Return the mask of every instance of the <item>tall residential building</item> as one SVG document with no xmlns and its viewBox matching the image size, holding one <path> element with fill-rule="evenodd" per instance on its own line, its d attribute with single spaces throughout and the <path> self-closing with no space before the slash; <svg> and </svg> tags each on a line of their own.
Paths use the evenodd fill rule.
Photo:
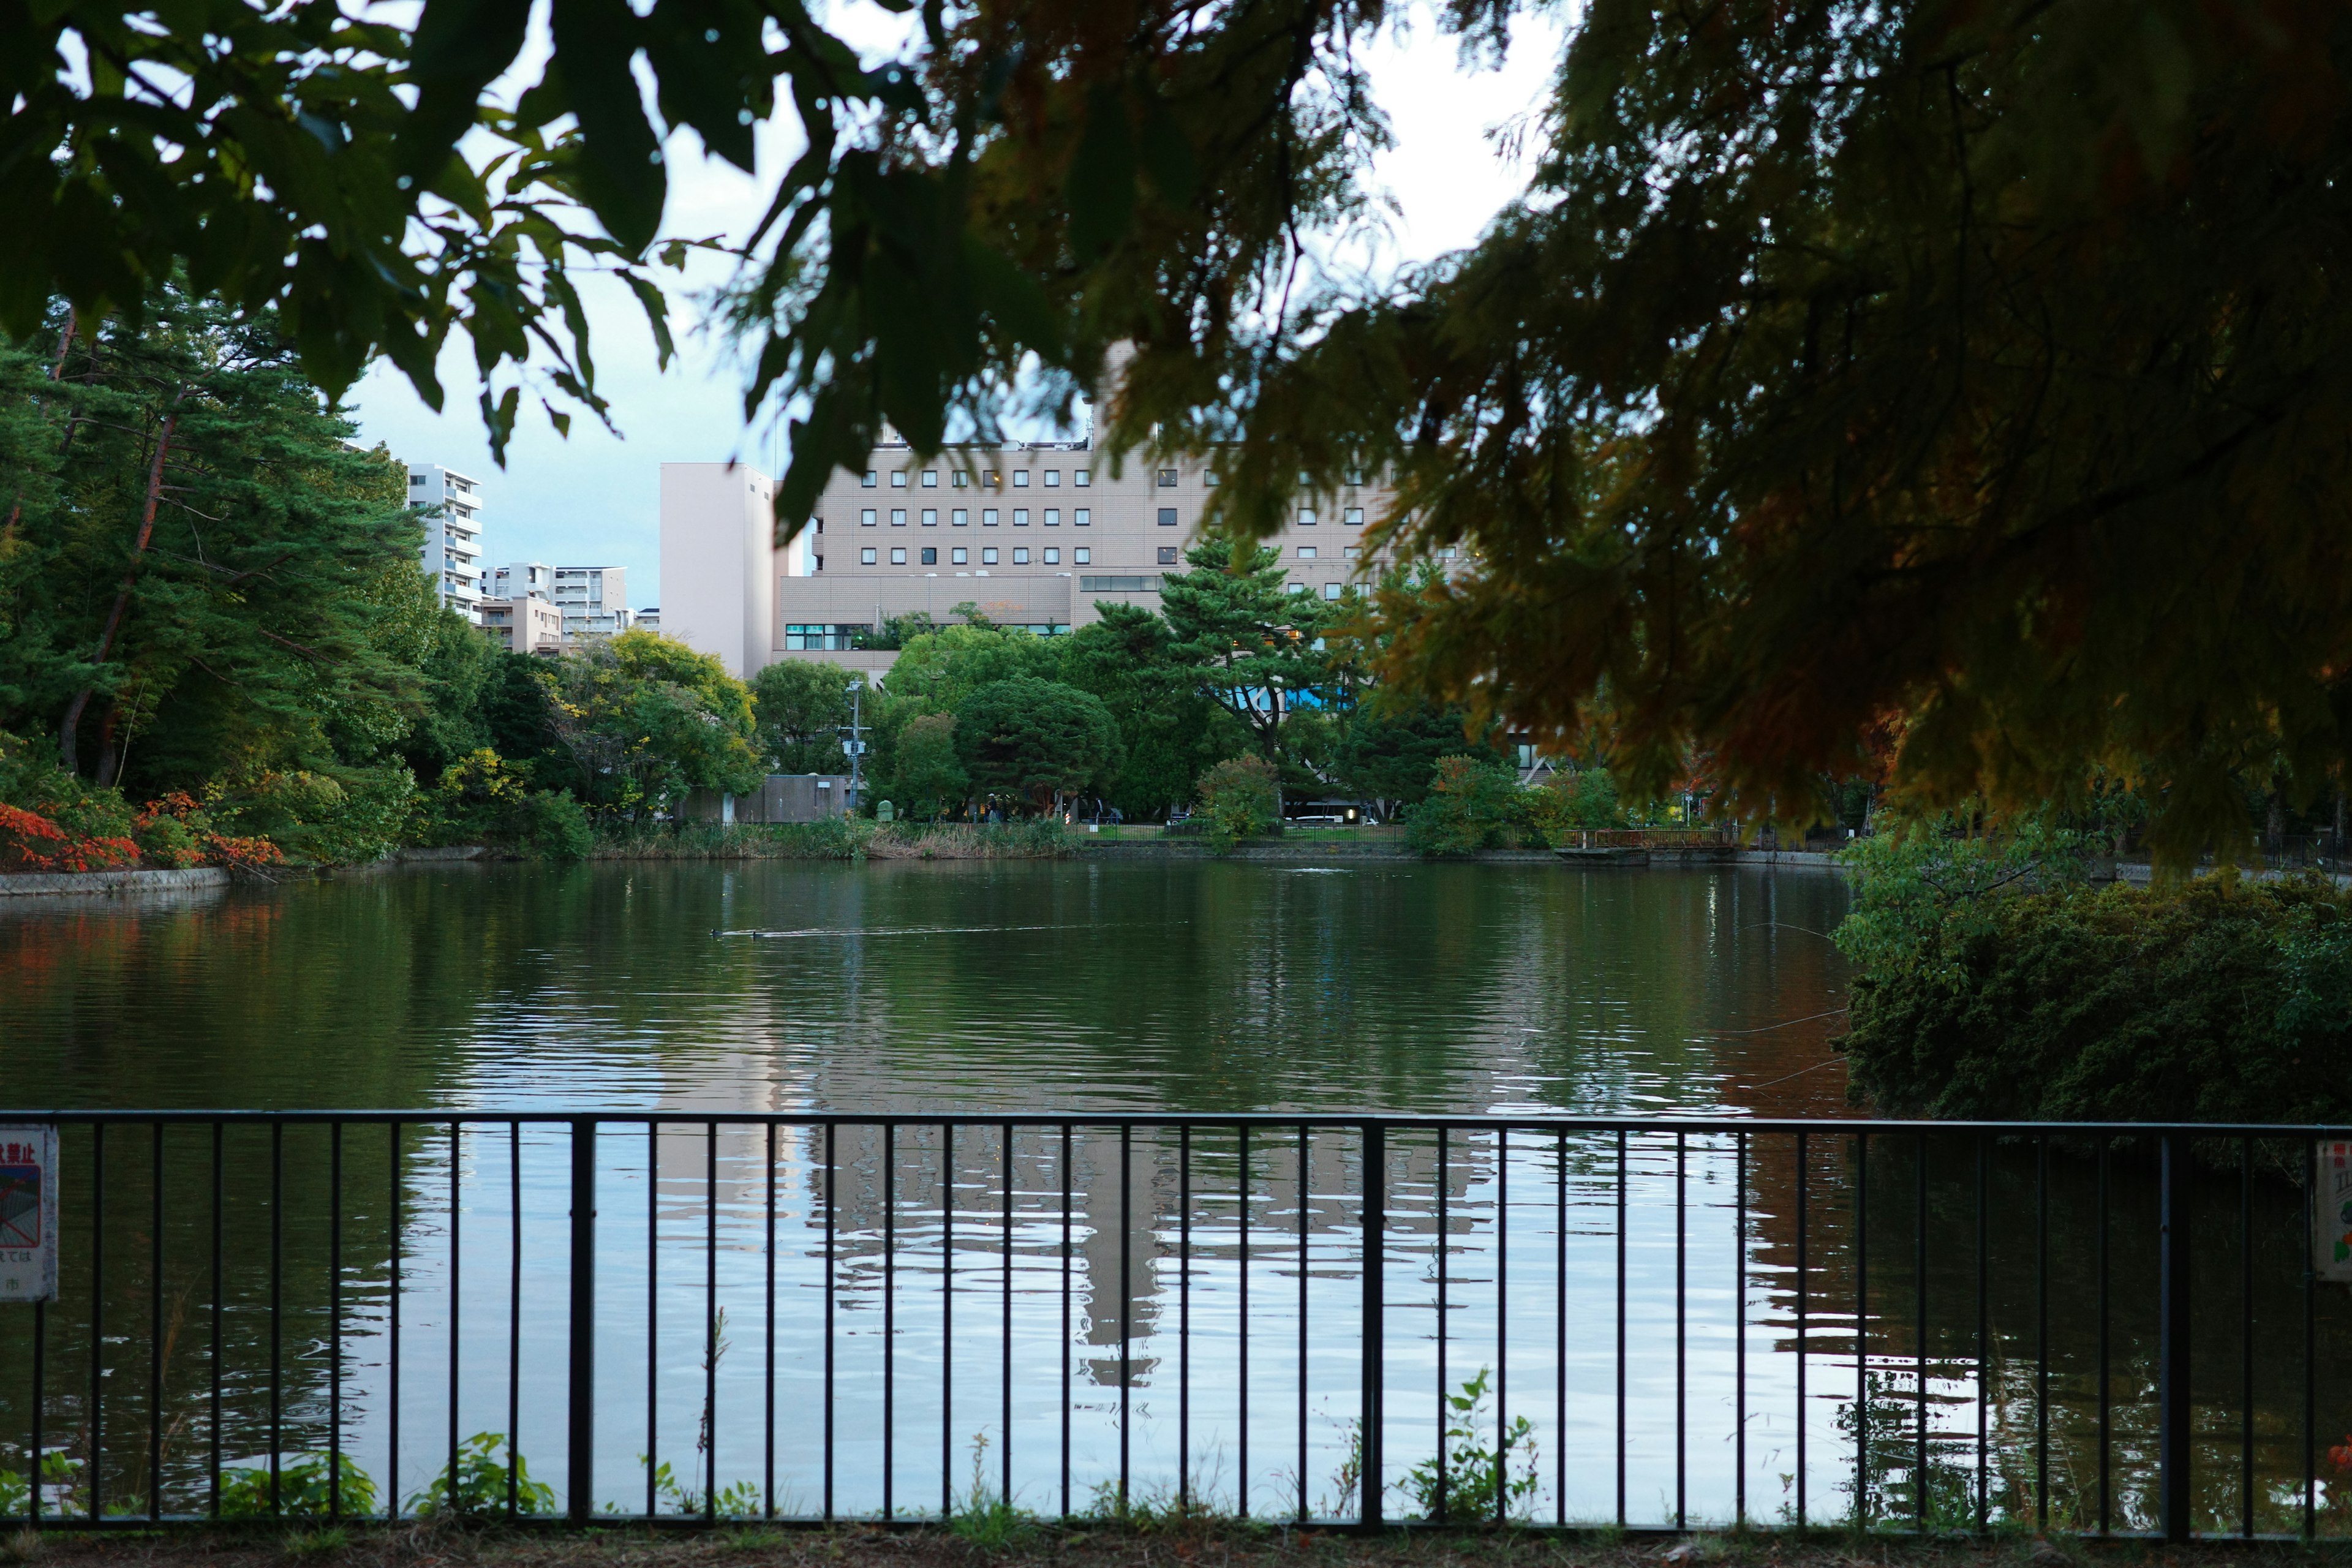
<svg viewBox="0 0 2352 1568">
<path fill-rule="evenodd" d="M 1132 456 L 1115 472 L 1087 441 L 953 448 L 919 466 L 903 442 L 878 447 L 861 471 L 835 473 L 820 496 L 810 524 L 787 552 L 773 549 L 768 477 L 729 464 L 663 464 L 661 488 L 663 606 L 666 634 L 719 658 L 741 678 L 782 658 L 817 657 L 856 668 L 887 669 L 895 654 L 856 650 L 856 642 L 890 619 L 920 611 L 945 624 L 965 602 L 992 621 L 1055 635 L 1094 621 L 1103 602 L 1158 607 L 1161 574 L 1188 569 L 1182 558 L 1217 479 L 1202 458 L 1150 467 Z M 1291 592 L 1337 599 L 1363 566 L 1365 526 L 1385 511 L 1390 494 L 1373 475 L 1352 476 L 1332 495 L 1298 495 L 1283 529 L 1275 536 Z"/>
<path fill-rule="evenodd" d="M 552 599 L 553 568 L 536 563 L 517 563 L 497 568 L 490 573 L 487 590 L 494 596 L 508 599 L 527 598 Z"/>
<path fill-rule="evenodd" d="M 562 615 L 566 637 L 614 634 L 628 629 L 631 621 L 626 605 L 625 568 L 616 566 L 554 566 L 550 598 Z"/>
<path fill-rule="evenodd" d="M 443 602 L 477 623 L 480 603 L 487 596 L 482 561 L 479 489 L 475 479 L 439 465 L 407 465 L 409 505 L 432 510 L 425 519 L 425 532 L 421 561 L 426 574 L 435 580 Z"/>
<path fill-rule="evenodd" d="M 614 566 L 551 566 L 536 563 L 516 563 L 498 568 L 488 575 L 491 595 L 503 600 L 536 599 L 551 605 L 560 616 L 562 634 L 572 640 L 584 636 L 608 636 L 628 629 L 635 621 L 625 605 L 625 568 Z"/>
</svg>

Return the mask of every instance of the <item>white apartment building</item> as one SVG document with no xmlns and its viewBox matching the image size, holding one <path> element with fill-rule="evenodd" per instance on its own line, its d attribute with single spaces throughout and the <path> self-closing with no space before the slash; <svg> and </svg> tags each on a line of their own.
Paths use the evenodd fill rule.
<svg viewBox="0 0 2352 1568">
<path fill-rule="evenodd" d="M 407 465 L 408 501 L 413 508 L 436 509 L 425 517 L 425 535 L 422 550 L 422 568 L 436 583 L 442 601 L 471 621 L 478 622 L 478 609 L 487 595 L 482 559 L 479 489 L 474 479 L 438 465 Z"/>
<path fill-rule="evenodd" d="M 965 602 L 992 621 L 1055 636 L 1097 619 L 1099 603 L 1132 603 L 1158 608 L 1160 574 L 1180 570 L 1216 476 L 1202 459 L 1151 467 L 1131 458 L 1115 473 L 1088 441 L 955 448 L 919 465 L 903 442 L 878 447 L 862 471 L 834 474 L 808 526 L 788 552 L 773 549 L 770 478 L 735 464 L 663 464 L 661 490 L 663 607 L 667 634 L 719 658 L 740 678 L 785 658 L 820 658 L 854 668 L 887 670 L 895 654 L 855 650 L 854 642 L 891 618 L 922 611 L 945 624 Z M 1362 475 L 1333 495 L 1302 495 L 1272 545 L 1279 547 L 1291 591 L 1335 599 L 1362 565 L 1364 530 L 1387 506 L 1387 491 Z"/>
<path fill-rule="evenodd" d="M 562 635 L 573 640 L 589 636 L 610 636 L 627 629 L 635 622 L 625 604 L 625 569 L 618 566 L 551 566 L 537 563 L 516 563 L 495 569 L 488 577 L 489 593 L 502 600 L 535 599 L 551 605 L 560 616 Z"/>
<path fill-rule="evenodd" d="M 553 568 L 551 599 L 562 616 L 565 636 L 576 638 L 583 636 L 613 635 L 627 629 L 631 623 L 626 603 L 625 568 L 617 566 L 560 566 Z"/>
</svg>

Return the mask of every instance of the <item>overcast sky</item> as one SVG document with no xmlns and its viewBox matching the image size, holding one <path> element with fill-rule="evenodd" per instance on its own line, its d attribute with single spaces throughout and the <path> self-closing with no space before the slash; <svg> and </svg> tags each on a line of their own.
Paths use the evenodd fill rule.
<svg viewBox="0 0 2352 1568">
<path fill-rule="evenodd" d="M 683 304 L 674 322 L 682 352 L 667 373 L 656 371 L 651 339 L 637 308 L 617 291 L 588 298 L 599 387 L 611 403 L 617 437 L 576 416 L 569 439 L 557 437 L 528 403 L 502 472 L 491 463 L 480 426 L 468 352 L 457 339 L 442 365 L 447 411 L 433 415 L 402 379 L 380 363 L 353 393 L 362 443 L 383 443 L 400 460 L 444 463 L 482 481 L 486 565 L 519 561 L 625 567 L 632 606 L 658 605 L 657 468 L 662 462 L 739 459 L 772 473 L 770 430 L 745 428 L 739 374 L 716 342 L 696 331 L 693 307 Z M 1393 248 L 1383 263 L 1424 259 L 1472 243 L 1489 217 L 1522 186 L 1524 169 L 1496 157 L 1487 132 L 1536 105 L 1545 90 L 1560 37 L 1555 29 L 1523 17 L 1508 60 L 1499 71 L 1462 72 L 1453 43 L 1423 21 L 1406 45 L 1384 40 L 1373 58 L 1378 97 L 1392 119 L 1397 146 L 1379 162 L 1376 176 L 1398 203 Z M 761 181 L 701 155 L 689 137 L 673 153 L 667 234 L 740 234 L 757 216 L 773 153 L 786 147 L 782 133 L 763 136 Z"/>
</svg>

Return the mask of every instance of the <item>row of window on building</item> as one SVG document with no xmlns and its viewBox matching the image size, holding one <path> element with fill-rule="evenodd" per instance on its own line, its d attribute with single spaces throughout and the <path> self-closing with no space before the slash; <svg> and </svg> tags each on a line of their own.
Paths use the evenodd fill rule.
<svg viewBox="0 0 2352 1568">
<path fill-rule="evenodd" d="M 1009 547 L 1009 564 L 1024 565 L 1033 563 L 1031 547 Z M 1038 552 L 1039 563 L 1056 566 L 1062 563 L 1062 550 L 1057 547 L 1043 547 Z M 999 565 L 1002 550 L 998 546 L 980 547 L 980 565 Z M 961 546 L 950 547 L 950 564 L 961 565 L 971 563 L 971 547 Z M 939 564 L 940 547 L 919 547 L 918 564 L 931 565 Z M 888 551 L 888 564 L 898 565 L 908 564 L 909 547 L 891 547 Z M 1072 564 L 1090 564 L 1091 552 L 1087 546 L 1071 549 L 1070 558 Z M 861 564 L 877 564 L 878 547 L 868 546 L 860 549 Z"/>
<path fill-rule="evenodd" d="M 965 470 L 950 470 L 950 489 L 968 489 L 974 475 Z M 1003 475 L 996 470 L 980 474 L 981 489 L 1003 489 Z M 1059 488 L 1063 481 L 1062 469 L 1042 470 L 1042 488 Z M 940 488 L 940 471 L 930 468 L 920 473 L 919 488 Z M 1032 481 L 1032 470 L 1013 470 L 1012 488 L 1029 488 Z M 908 488 L 909 470 L 900 469 L 890 472 L 889 488 Z M 1071 479 L 1073 488 L 1090 488 L 1091 470 L 1074 469 Z M 862 488 L 877 488 L 878 479 L 876 470 L 866 470 L 862 477 Z"/>
<path fill-rule="evenodd" d="M 1041 488 L 1059 488 L 1064 480 L 1061 469 L 1012 469 L 1012 488 L 1030 488 L 1034 471 L 1041 478 Z M 971 470 L 948 469 L 948 489 L 970 489 L 975 475 Z M 989 470 L 977 473 L 981 489 L 1003 489 L 1004 472 Z M 1180 471 L 1175 469 L 1156 469 L 1154 479 L 1158 488 L 1176 488 L 1180 482 Z M 940 488 L 941 469 L 920 470 L 918 488 Z M 887 486 L 896 489 L 909 488 L 911 469 L 890 470 Z M 1073 488 L 1090 488 L 1091 469 L 1072 469 L 1070 481 Z M 1345 487 L 1362 488 L 1367 477 L 1361 470 L 1349 470 L 1342 476 Z M 881 480 L 877 470 L 865 470 L 860 488 L 877 488 Z M 1203 484 L 1213 489 L 1220 481 L 1213 469 L 1202 474 Z M 1310 476 L 1303 470 L 1297 474 L 1297 484 L 1303 489 L 1313 484 Z"/>
<path fill-rule="evenodd" d="M 1360 528 L 1365 524 L 1365 508 L 1350 507 L 1342 510 L 1342 526 Z M 1181 526 L 1178 508 L 1157 508 L 1157 525 L 1171 528 Z M 967 527 L 971 525 L 971 509 L 947 509 L 950 527 Z M 979 509 L 982 527 L 1000 527 L 1003 509 Z M 1299 528 L 1318 526 L 1318 510 L 1304 507 L 1297 511 L 1296 521 Z M 919 509 L 920 527 L 940 527 L 940 509 Z M 1062 522 L 1061 508 L 1041 509 L 1042 526 L 1057 528 Z M 862 527 L 879 527 L 880 509 L 866 508 L 860 510 L 859 521 Z M 908 527 L 909 509 L 889 508 L 889 526 Z M 1032 510 L 1024 509 L 1011 509 L 1012 527 L 1026 527 L 1031 525 Z M 1071 512 L 1071 523 L 1078 527 L 1091 526 L 1091 508 L 1078 508 Z"/>
<path fill-rule="evenodd" d="M 874 629 L 870 623 L 836 623 L 833 624 L 788 624 L 784 628 L 784 647 L 790 651 L 847 651 L 861 647 L 870 639 Z M 1066 635 L 1072 629 L 1068 625 L 1058 623 L 1013 624 L 996 623 L 1010 630 L 1023 630 L 1040 637 Z"/>
</svg>

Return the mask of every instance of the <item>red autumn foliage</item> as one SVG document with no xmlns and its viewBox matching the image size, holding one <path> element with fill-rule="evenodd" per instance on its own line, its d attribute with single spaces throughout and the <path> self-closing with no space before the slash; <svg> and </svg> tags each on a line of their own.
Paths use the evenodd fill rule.
<svg viewBox="0 0 2352 1568">
<path fill-rule="evenodd" d="M 134 831 L 144 834 L 161 819 L 174 819 L 190 832 L 204 864 L 232 868 L 281 864 L 285 858 L 282 850 L 268 838 L 226 835 L 214 830 L 199 801 L 185 792 L 174 792 L 147 803 L 137 818 Z"/>
<path fill-rule="evenodd" d="M 113 837 L 87 837 L 72 834 L 49 818 L 23 808 L 0 803 L 0 868 L 40 872 L 79 872 L 117 868 L 137 864 L 140 853 L 137 845 L 128 838 Z"/>
</svg>

